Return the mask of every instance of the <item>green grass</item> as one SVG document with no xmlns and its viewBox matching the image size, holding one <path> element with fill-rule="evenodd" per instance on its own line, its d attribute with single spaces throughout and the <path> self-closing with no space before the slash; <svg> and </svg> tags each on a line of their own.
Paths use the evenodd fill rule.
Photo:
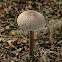
<svg viewBox="0 0 62 62">
<path fill-rule="evenodd" d="M 1 24 L 0 23 L 0 27 L 3 27 L 5 25 Z"/>
</svg>

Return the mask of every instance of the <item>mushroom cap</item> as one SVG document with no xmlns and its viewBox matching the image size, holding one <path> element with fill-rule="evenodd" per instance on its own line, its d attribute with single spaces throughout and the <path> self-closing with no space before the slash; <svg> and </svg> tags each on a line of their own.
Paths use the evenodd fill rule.
<svg viewBox="0 0 62 62">
<path fill-rule="evenodd" d="M 36 31 L 40 30 L 45 27 L 46 23 L 45 18 L 44 19 L 43 15 L 36 11 L 31 10 L 27 10 L 29 11 L 26 11 L 20 14 L 17 19 L 18 26 L 24 30 L 29 31 Z"/>
</svg>

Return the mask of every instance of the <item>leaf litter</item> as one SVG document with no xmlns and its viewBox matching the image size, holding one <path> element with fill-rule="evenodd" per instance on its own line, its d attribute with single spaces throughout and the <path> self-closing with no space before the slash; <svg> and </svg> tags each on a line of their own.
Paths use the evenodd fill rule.
<svg viewBox="0 0 62 62">
<path fill-rule="evenodd" d="M 59 1 L 55 0 L 54 1 L 46 0 L 48 1 L 44 0 L 35 1 L 33 2 L 34 1 L 20 0 L 22 1 L 18 0 L 19 1 L 15 0 L 0 0 L 0 62 L 18 62 L 16 61 L 21 62 L 32 62 L 32 60 L 29 56 L 28 54 L 29 52 L 29 34 L 28 32 L 24 32 L 24 31 L 18 28 L 17 22 L 17 18 L 19 14 L 27 10 L 35 10 L 43 14 L 47 22 L 47 26 L 41 31 L 37 32 L 35 32 L 35 39 L 34 58 L 35 56 L 34 62 L 40 62 L 38 61 L 43 62 L 61 62 L 62 60 L 62 1 Z M 51 45 L 51 42 L 50 42 L 53 36 L 54 40 L 53 38 L 53 45 Z M 50 29 L 51 27 L 51 31 Z"/>
</svg>

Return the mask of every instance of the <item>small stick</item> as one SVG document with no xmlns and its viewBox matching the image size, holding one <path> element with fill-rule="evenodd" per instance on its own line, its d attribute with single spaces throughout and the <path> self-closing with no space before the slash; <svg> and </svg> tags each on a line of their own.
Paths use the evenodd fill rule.
<svg viewBox="0 0 62 62">
<path fill-rule="evenodd" d="M 33 52 L 34 42 L 34 31 L 30 31 L 30 38 L 29 47 L 30 51 L 29 49 L 29 55 L 32 56 L 33 56 Z"/>
</svg>

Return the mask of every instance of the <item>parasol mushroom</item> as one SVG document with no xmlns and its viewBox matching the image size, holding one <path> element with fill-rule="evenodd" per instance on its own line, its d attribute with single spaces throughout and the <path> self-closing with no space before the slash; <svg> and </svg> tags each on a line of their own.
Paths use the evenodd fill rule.
<svg viewBox="0 0 62 62">
<path fill-rule="evenodd" d="M 34 44 L 34 31 L 36 31 L 40 30 L 45 27 L 46 23 L 45 18 L 44 19 L 43 15 L 36 11 L 32 10 L 27 10 L 29 11 L 26 11 L 22 13 L 18 16 L 17 22 L 19 27 L 23 28 L 22 29 L 30 32 L 30 36 L 29 49 L 29 53 L 31 57 L 33 54 L 33 50 L 34 46 L 33 48 Z"/>
</svg>

